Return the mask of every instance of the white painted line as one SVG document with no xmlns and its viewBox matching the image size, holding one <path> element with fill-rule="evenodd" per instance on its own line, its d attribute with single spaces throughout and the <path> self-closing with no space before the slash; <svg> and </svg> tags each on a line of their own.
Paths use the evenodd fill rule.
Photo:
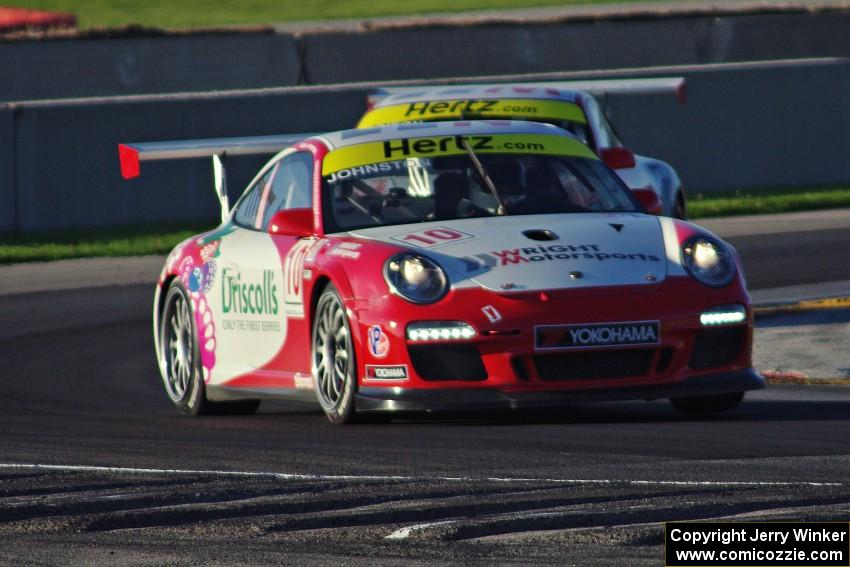
<svg viewBox="0 0 850 567">
<path fill-rule="evenodd" d="M 626 524 L 605 524 L 548 530 L 534 529 L 496 534 L 470 538 L 466 538 L 465 541 L 501 541 L 521 539 L 542 534 L 550 535 L 572 533 L 596 530 L 609 530 L 647 528 L 657 529 L 659 522 L 641 522 Z M 823 504 L 796 507 L 776 508 L 768 508 L 736 514 L 695 518 L 688 518 L 687 522 L 720 522 L 730 520 L 743 520 L 760 517 L 762 522 L 773 521 L 780 521 L 782 517 L 792 514 L 799 518 L 801 512 L 806 511 L 823 512 Z M 517 518 L 525 518 L 530 516 L 523 514 L 515 514 Z M 503 514 L 499 516 L 509 517 L 509 514 Z"/>
<path fill-rule="evenodd" d="M 461 518 L 420 524 L 398 529 L 388 535 L 384 539 L 402 540 L 407 538 L 414 532 L 425 530 L 439 525 L 454 524 L 471 519 L 479 523 L 484 523 L 502 520 L 531 520 L 554 517 L 563 517 L 571 506 L 559 506 L 543 510 L 515 511 L 477 516 L 473 518 Z M 610 530 L 649 527 L 658 528 L 658 522 L 642 522 L 637 523 L 608 525 L 604 524 L 571 528 L 549 529 L 522 529 L 515 531 L 468 538 L 462 538 L 466 541 L 491 541 L 521 539 L 532 535 L 581 532 L 602 529 Z M 735 514 L 688 519 L 687 521 L 702 522 L 712 522 L 753 518 L 762 518 L 762 521 L 778 521 L 779 517 L 794 514 L 798 516 L 804 511 L 823 511 L 823 504 L 796 507 L 768 508 Z M 657 508 L 651 504 L 644 506 L 629 506 L 630 510 L 641 508 Z M 763 520 L 768 516 L 773 520 Z"/>
<path fill-rule="evenodd" d="M 607 530 L 632 529 L 646 527 L 657 529 L 659 526 L 659 522 L 647 522 L 643 523 L 623 524 L 585 526 L 574 528 L 550 529 L 552 530 L 540 529 L 530 529 L 522 531 L 510 532 L 502 533 L 464 539 L 464 541 L 477 542 L 509 541 L 543 535 L 550 536 L 560 534 L 578 533 L 582 532 L 602 529 Z M 711 521 L 706 519 L 692 520 L 687 521 Z"/>
<path fill-rule="evenodd" d="M 264 478 L 281 480 L 356 481 L 366 482 L 411 481 L 527 483 L 571 484 L 578 485 L 659 486 L 730 487 L 839 487 L 848 485 L 842 482 L 784 481 L 703 481 L 661 480 L 597 479 L 581 479 L 514 477 L 463 477 L 387 475 L 335 475 L 292 473 L 213 470 L 134 468 L 80 465 L 59 465 L 24 463 L 0 463 L 0 470 L 39 470 L 57 472 L 81 472 L 150 475 L 195 476 L 214 476 L 238 478 Z"/>
<path fill-rule="evenodd" d="M 329 480 L 333 481 L 344 480 L 369 481 L 411 480 L 415 477 L 383 475 L 332 475 L 262 472 L 209 470 L 175 469 L 164 469 L 75 465 L 65 465 L 0 463 L 0 470 L 7 469 L 13 469 L 41 470 L 57 472 L 83 472 L 129 474 L 150 475 L 195 476 L 216 476 L 242 478 L 266 478 L 282 480 Z"/>
<path fill-rule="evenodd" d="M 419 524 L 399 529 L 384 537 L 384 539 L 397 540 L 407 539 L 413 532 L 419 531 L 441 525 L 453 524 L 459 522 L 459 520 L 447 520 L 443 521 Z"/>
<path fill-rule="evenodd" d="M 778 487 L 787 486 L 844 486 L 842 482 L 779 481 L 690 481 L 668 480 L 640 480 L 618 479 L 565 479 L 543 478 L 491 478 L 478 479 L 463 479 L 468 480 L 483 480 L 495 482 L 534 482 L 576 484 L 630 485 L 671 486 L 699 486 L 758 487 L 762 486 L 767 487 L 774 486 Z"/>
</svg>

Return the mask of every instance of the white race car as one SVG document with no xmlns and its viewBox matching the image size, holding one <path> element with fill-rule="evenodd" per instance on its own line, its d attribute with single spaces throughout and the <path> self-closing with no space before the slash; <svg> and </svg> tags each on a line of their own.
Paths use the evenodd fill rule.
<svg viewBox="0 0 850 567">
<path fill-rule="evenodd" d="M 574 134 L 589 146 L 611 167 L 633 192 L 654 191 L 663 207 L 655 213 L 686 219 L 686 196 L 679 178 L 672 166 L 658 159 L 637 155 L 624 146 L 594 95 L 621 94 L 675 93 L 679 101 L 683 100 L 684 78 L 644 79 L 557 82 L 457 85 L 387 88 L 373 90 L 368 99 L 368 110 L 358 124 L 358 129 L 399 123 L 478 119 L 499 119 L 524 120 L 554 124 Z"/>
</svg>

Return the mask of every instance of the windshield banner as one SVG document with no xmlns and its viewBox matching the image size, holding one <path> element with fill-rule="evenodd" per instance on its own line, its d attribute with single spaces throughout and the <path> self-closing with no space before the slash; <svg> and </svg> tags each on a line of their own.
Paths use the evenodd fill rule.
<svg viewBox="0 0 850 567">
<path fill-rule="evenodd" d="M 492 153 L 509 154 L 565 155 L 593 159 L 599 159 L 592 151 L 578 140 L 563 135 L 517 134 L 478 134 L 474 135 L 452 135 L 377 141 L 338 148 L 330 152 L 324 159 L 322 174 L 326 176 L 339 171 L 368 165 L 401 160 L 408 158 L 431 158 L 439 156 L 461 155 L 467 153 L 463 141 L 477 154 L 488 154 Z"/>
<path fill-rule="evenodd" d="M 457 100 L 423 101 L 392 105 L 376 108 L 364 116 L 358 126 L 359 128 L 421 121 L 474 119 L 479 118 L 494 118 L 542 121 L 547 120 L 564 120 L 584 124 L 588 123 L 584 113 L 578 105 L 560 100 L 516 99 L 461 99 Z"/>
</svg>

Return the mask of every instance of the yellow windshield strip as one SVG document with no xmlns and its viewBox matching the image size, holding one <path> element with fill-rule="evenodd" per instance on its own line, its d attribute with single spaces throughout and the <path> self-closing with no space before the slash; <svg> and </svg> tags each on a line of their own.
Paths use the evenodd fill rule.
<svg viewBox="0 0 850 567">
<path fill-rule="evenodd" d="M 462 142 L 466 140 L 476 154 L 494 153 L 552 155 L 566 155 L 594 159 L 599 159 L 589 148 L 577 140 L 563 135 L 549 134 L 489 134 L 436 136 L 368 142 L 339 148 L 332 151 L 324 158 L 322 172 L 325 176 L 346 169 L 408 158 L 429 158 L 446 155 L 459 155 L 467 153 Z"/>
<path fill-rule="evenodd" d="M 459 99 L 452 100 L 412 102 L 375 108 L 364 116 L 358 125 L 360 128 L 421 121 L 454 120 L 499 117 L 497 118 L 537 121 L 562 120 L 584 124 L 588 122 L 580 105 L 560 100 L 520 99 Z"/>
</svg>

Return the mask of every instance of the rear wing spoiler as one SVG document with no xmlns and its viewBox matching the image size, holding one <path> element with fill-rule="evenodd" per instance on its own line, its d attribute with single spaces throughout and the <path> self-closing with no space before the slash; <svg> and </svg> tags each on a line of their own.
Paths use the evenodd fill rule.
<svg viewBox="0 0 850 567">
<path fill-rule="evenodd" d="M 153 161 L 211 157 L 213 163 L 214 187 L 221 209 L 222 223 L 227 217 L 230 210 L 227 192 L 225 161 L 226 156 L 273 154 L 293 144 L 317 134 L 300 134 L 184 140 L 132 143 L 119 143 L 118 149 L 121 172 L 123 179 L 132 179 L 140 175 L 140 161 Z"/>
<path fill-rule="evenodd" d="M 679 104 L 684 104 L 686 99 L 685 89 L 686 81 L 685 77 L 670 77 L 664 78 L 604 79 L 552 81 L 537 81 L 498 83 L 457 83 L 441 85 L 424 85 L 409 87 L 383 87 L 372 90 L 367 97 L 367 106 L 370 110 L 382 99 L 391 95 L 413 94 L 421 92 L 423 88 L 435 89 L 444 88 L 448 90 L 464 87 L 482 87 L 498 85 L 512 87 L 537 87 L 584 91 L 595 96 L 604 96 L 610 94 L 642 95 L 657 94 L 668 94 L 675 95 Z"/>
</svg>

